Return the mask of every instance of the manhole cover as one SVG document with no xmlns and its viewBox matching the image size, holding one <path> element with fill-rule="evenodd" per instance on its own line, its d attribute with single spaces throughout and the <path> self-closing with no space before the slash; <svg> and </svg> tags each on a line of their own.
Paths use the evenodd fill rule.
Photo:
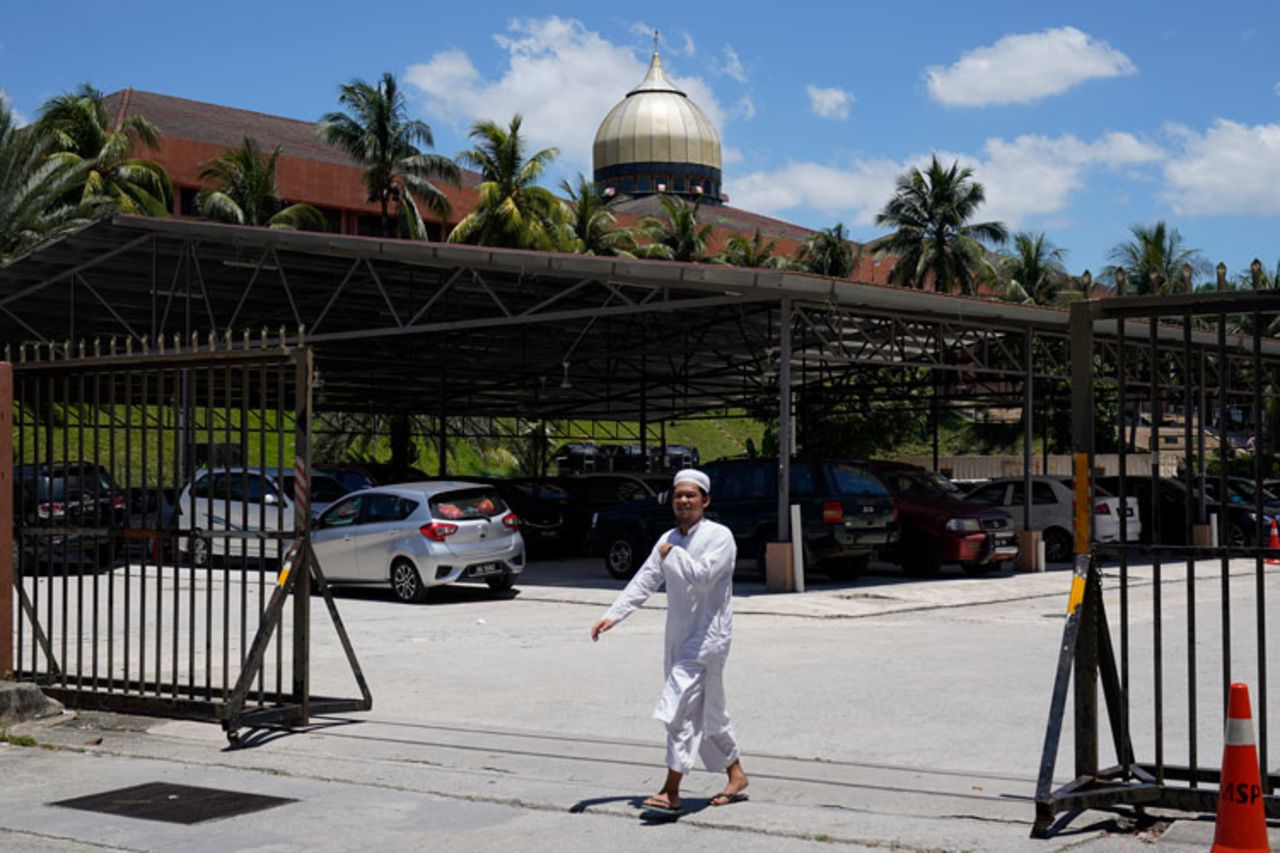
<svg viewBox="0 0 1280 853">
<path fill-rule="evenodd" d="M 260 811 L 296 801 L 294 799 L 166 783 L 153 782 L 112 791 L 55 802 L 51 805 L 121 816 L 183 824 L 192 824 Z"/>
</svg>

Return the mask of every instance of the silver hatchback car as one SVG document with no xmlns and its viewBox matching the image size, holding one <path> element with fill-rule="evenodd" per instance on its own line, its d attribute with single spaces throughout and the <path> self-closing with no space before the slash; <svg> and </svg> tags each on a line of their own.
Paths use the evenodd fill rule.
<svg viewBox="0 0 1280 853">
<path fill-rule="evenodd" d="M 525 548 L 518 519 L 492 486 L 462 481 L 442 481 L 390 485 L 350 493 L 320 514 L 312 534 L 313 549 L 327 580 L 333 584 L 390 585 L 398 600 L 421 602 L 431 588 L 459 581 L 485 581 L 495 592 L 510 589 L 525 566 Z"/>
</svg>

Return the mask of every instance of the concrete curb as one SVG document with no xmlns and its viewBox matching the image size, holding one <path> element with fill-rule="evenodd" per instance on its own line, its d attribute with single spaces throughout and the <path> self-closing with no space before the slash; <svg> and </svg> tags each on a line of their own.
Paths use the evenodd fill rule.
<svg viewBox="0 0 1280 853">
<path fill-rule="evenodd" d="M 31 720 L 57 716 L 63 712 L 62 704 L 45 696 L 34 683 L 0 681 L 0 724 L 10 724 Z"/>
</svg>

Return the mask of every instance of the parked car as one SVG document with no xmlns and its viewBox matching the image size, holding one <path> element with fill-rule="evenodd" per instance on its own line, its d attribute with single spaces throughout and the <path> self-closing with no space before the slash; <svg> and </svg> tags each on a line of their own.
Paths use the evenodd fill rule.
<svg viewBox="0 0 1280 853">
<path fill-rule="evenodd" d="M 1187 521 L 1187 509 L 1190 504 L 1192 520 L 1197 518 L 1202 497 L 1198 488 L 1188 491 L 1183 481 L 1171 478 L 1159 478 L 1157 485 L 1157 498 L 1153 513 L 1152 494 L 1152 478 L 1148 475 L 1128 475 L 1126 479 L 1126 494 L 1137 499 L 1141 528 L 1140 542 L 1148 544 L 1185 545 L 1193 543 Z M 1260 525 L 1251 505 L 1227 504 L 1228 515 L 1226 544 L 1236 547 L 1248 547 L 1256 541 L 1255 537 L 1260 534 L 1265 544 L 1271 517 L 1264 515 Z M 1120 488 L 1118 475 L 1095 479 L 1095 486 L 1100 486 L 1112 492 L 1118 492 Z M 1210 515 L 1220 512 L 1220 504 L 1206 493 L 1204 497 L 1206 524 Z M 1158 517 L 1158 532 L 1155 524 Z"/>
<path fill-rule="evenodd" d="M 564 525 L 562 539 L 565 551 L 572 553 L 590 553 L 589 544 L 591 518 L 601 509 L 618 504 L 649 499 L 670 488 L 672 478 L 668 475 L 652 475 L 618 472 L 552 478 L 551 482 L 571 498 L 563 508 Z"/>
<path fill-rule="evenodd" d="M 1074 504 L 1073 481 L 1067 478 L 1036 475 L 1031 478 L 1030 530 L 1041 531 L 1045 548 L 1045 559 L 1051 562 L 1064 562 L 1072 559 L 1074 544 Z M 1125 513 L 1128 541 L 1140 542 L 1142 523 L 1137 499 L 1131 494 L 1126 497 L 1126 506 L 1122 508 L 1119 500 L 1105 486 L 1095 481 L 1094 520 L 1094 538 L 1100 542 L 1117 542 L 1120 538 L 1120 516 Z M 1025 483 L 1021 476 L 994 480 L 971 491 L 965 499 L 975 504 L 1004 508 L 1012 518 L 1016 529 L 1027 529 L 1023 522 Z"/>
<path fill-rule="evenodd" d="M 791 502 L 800 504 L 805 565 L 839 579 L 852 579 L 865 568 L 873 550 L 898 541 L 898 511 L 894 498 L 882 482 L 861 462 L 798 460 L 791 465 Z M 716 461 L 702 466 L 713 484 L 707 516 L 727 526 L 733 533 L 740 555 L 753 559 L 762 568 L 766 543 L 777 540 L 777 461 L 761 458 Z M 605 569 L 616 578 L 629 578 L 651 551 L 659 536 L 673 525 L 672 511 L 665 496 L 616 506 L 599 511 L 593 520 L 592 539 L 594 549 L 604 554 Z"/>
<path fill-rule="evenodd" d="M 14 522 L 19 534 L 15 543 L 15 555 L 20 555 L 24 568 L 47 570 L 64 566 L 81 570 L 93 570 L 110 567 L 115 549 L 121 547 L 120 535 L 128 521 L 127 497 L 107 469 L 94 463 L 73 461 L 14 465 Z M 59 531 L 45 533 L 42 528 Z"/>
<path fill-rule="evenodd" d="M 867 463 L 894 495 L 898 503 L 901 536 L 898 544 L 880 551 L 881 556 L 900 565 L 909 575 L 927 576 L 936 575 L 943 564 L 958 564 L 966 572 L 972 574 L 986 573 L 1017 556 L 1017 540 L 1008 514 L 1002 510 L 965 501 L 944 485 L 945 478 L 921 467 L 898 462 L 875 461 Z"/>
<path fill-rule="evenodd" d="M 312 535 L 312 547 L 327 580 L 333 584 L 389 585 L 395 597 L 405 602 L 424 600 L 431 588 L 460 581 L 484 581 L 492 590 L 509 590 L 525 567 L 525 549 L 518 516 L 510 510 L 496 489 L 486 484 L 461 481 L 434 481 L 380 487 L 347 495 L 321 514 Z"/>
<path fill-rule="evenodd" d="M 243 467 L 229 467 L 197 472 L 178 499 L 178 551 L 196 565 L 205 565 L 211 556 L 263 556 L 269 559 L 278 559 L 282 553 L 279 539 L 267 539 L 260 544 L 255 537 L 195 536 L 180 535 L 194 530 L 259 532 L 266 531 L 292 532 L 294 528 L 294 498 L 295 476 L 293 469 L 267 469 Z M 312 518 L 316 518 L 334 502 L 350 492 L 341 482 L 325 474 L 313 472 L 310 479 L 310 510 Z"/>
<path fill-rule="evenodd" d="M 413 467 L 399 468 L 388 463 L 364 462 L 359 463 L 342 462 L 338 463 L 317 463 L 312 466 L 313 471 L 325 474 L 339 480 L 351 491 L 399 482 L 420 481 L 430 479 L 429 475 Z"/>
</svg>

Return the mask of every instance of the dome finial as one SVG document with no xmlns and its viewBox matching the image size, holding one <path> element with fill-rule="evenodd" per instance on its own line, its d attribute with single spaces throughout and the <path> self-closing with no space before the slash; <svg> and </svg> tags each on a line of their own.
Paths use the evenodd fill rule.
<svg viewBox="0 0 1280 853">
<path fill-rule="evenodd" d="M 654 32 L 654 52 L 656 55 L 659 51 L 659 30 L 655 29 Z"/>
</svg>

